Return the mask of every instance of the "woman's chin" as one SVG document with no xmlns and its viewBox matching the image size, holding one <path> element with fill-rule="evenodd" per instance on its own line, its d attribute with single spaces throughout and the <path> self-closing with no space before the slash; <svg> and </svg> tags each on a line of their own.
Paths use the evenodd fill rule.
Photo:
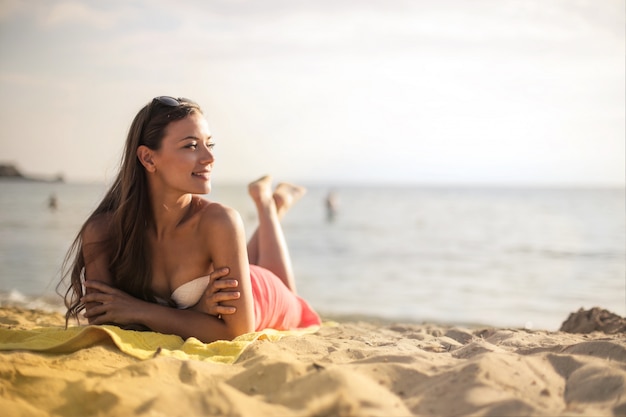
<svg viewBox="0 0 626 417">
<path fill-rule="evenodd" d="M 210 182 L 207 182 L 203 188 L 205 190 L 199 194 L 209 194 L 211 191 L 212 187 Z"/>
<path fill-rule="evenodd" d="M 210 193 L 212 188 L 210 179 L 203 179 L 202 181 L 198 181 L 194 184 L 192 193 L 195 194 L 208 194 Z M 199 180 L 199 178 L 196 179 Z"/>
</svg>

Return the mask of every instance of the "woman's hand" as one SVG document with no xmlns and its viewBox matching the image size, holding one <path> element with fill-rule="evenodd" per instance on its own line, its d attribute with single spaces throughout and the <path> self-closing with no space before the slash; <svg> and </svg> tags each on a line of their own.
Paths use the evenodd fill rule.
<svg viewBox="0 0 626 417">
<path fill-rule="evenodd" d="M 90 324 L 98 324 L 114 323 L 118 325 L 138 324 L 137 314 L 146 302 L 133 297 L 125 292 L 108 285 L 100 281 L 90 280 L 85 280 L 85 288 L 93 290 L 81 298 L 81 302 L 86 304 L 85 316 L 89 321 Z"/>
<path fill-rule="evenodd" d="M 200 300 L 192 309 L 202 311 L 219 318 L 223 315 L 234 314 L 237 308 L 230 306 L 220 305 L 220 303 L 238 299 L 240 298 L 240 292 L 235 290 L 239 284 L 237 280 L 226 278 L 230 272 L 229 268 L 225 267 L 215 271 L 210 274 L 210 282 Z"/>
<path fill-rule="evenodd" d="M 121 290 L 115 288 L 100 281 L 86 280 L 85 285 L 86 289 L 91 290 L 80 301 L 86 305 L 85 316 L 91 324 L 98 324 L 114 323 L 118 325 L 141 324 L 138 318 L 146 302 L 132 296 Z M 226 278 L 230 271 L 226 268 L 221 268 L 211 273 L 210 282 L 200 300 L 192 309 L 221 318 L 222 315 L 235 314 L 236 307 L 220 305 L 220 303 L 240 299 L 240 292 L 232 290 L 237 288 L 239 284 L 237 280 Z"/>
</svg>

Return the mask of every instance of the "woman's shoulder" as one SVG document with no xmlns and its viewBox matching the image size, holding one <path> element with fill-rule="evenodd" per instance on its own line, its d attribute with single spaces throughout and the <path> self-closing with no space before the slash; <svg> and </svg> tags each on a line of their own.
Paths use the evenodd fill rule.
<svg viewBox="0 0 626 417">
<path fill-rule="evenodd" d="M 85 243 L 92 242 L 97 242 L 105 240 L 109 237 L 112 213 L 101 213 L 93 216 L 85 223 L 82 234 L 82 238 Z"/>
<path fill-rule="evenodd" d="M 200 219 L 200 226 L 211 228 L 230 227 L 237 226 L 242 223 L 241 217 L 238 211 L 233 208 L 223 204 L 216 202 L 200 199 L 198 212 Z"/>
</svg>

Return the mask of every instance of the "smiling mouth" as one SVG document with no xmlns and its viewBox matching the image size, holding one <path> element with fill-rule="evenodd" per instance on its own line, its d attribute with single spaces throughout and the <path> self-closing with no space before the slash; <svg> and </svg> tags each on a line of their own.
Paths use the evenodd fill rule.
<svg viewBox="0 0 626 417">
<path fill-rule="evenodd" d="M 192 173 L 192 176 L 202 177 L 204 178 L 208 178 L 210 176 L 210 172 L 208 171 L 204 171 L 206 172 L 196 172 Z"/>
</svg>

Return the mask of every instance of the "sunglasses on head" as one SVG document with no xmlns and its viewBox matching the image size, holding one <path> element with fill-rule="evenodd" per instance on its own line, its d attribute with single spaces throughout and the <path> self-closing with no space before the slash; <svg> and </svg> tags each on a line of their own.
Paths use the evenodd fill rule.
<svg viewBox="0 0 626 417">
<path fill-rule="evenodd" d="M 153 103 L 157 102 L 163 105 L 171 107 L 177 107 L 183 104 L 184 103 L 186 103 L 197 104 L 191 100 L 184 98 L 176 98 L 169 96 L 158 96 L 153 99 Z"/>
</svg>

